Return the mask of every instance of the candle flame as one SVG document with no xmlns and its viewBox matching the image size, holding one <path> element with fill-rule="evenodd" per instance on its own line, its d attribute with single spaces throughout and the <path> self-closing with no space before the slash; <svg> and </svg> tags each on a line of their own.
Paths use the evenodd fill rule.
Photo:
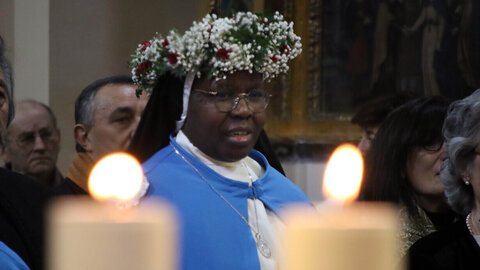
<svg viewBox="0 0 480 270">
<path fill-rule="evenodd" d="M 113 153 L 101 159 L 94 167 L 90 175 L 88 186 L 91 196 L 100 201 L 111 199 L 126 201 L 134 197 L 141 189 L 143 178 L 143 171 L 138 161 L 132 156 L 125 153 Z"/>
<path fill-rule="evenodd" d="M 336 148 L 334 152 L 328 161 L 324 176 L 323 189 L 324 194 L 327 198 L 331 198 L 337 201 L 346 202 L 355 200 L 358 195 L 361 183 L 361 180 L 363 172 L 363 160 L 362 155 L 356 146 L 349 144 L 343 144 Z"/>
</svg>

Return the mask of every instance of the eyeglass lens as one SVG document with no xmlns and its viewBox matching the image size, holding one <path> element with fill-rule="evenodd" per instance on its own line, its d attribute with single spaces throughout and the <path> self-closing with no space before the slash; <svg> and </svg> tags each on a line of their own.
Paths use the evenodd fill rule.
<svg viewBox="0 0 480 270">
<path fill-rule="evenodd" d="M 20 134 L 16 139 L 17 144 L 22 147 L 32 147 L 35 143 L 37 135 L 39 136 L 44 143 L 53 143 L 57 141 L 58 139 L 58 135 L 56 131 L 53 131 L 49 129 L 41 129 L 41 130 L 33 132 L 28 132 Z"/>
<path fill-rule="evenodd" d="M 252 91 L 248 93 L 244 93 L 237 95 L 218 92 L 215 99 L 215 103 L 218 109 L 223 112 L 229 112 L 235 109 L 239 104 L 241 99 L 244 99 L 248 108 L 253 112 L 263 112 L 268 105 L 269 101 L 269 94 L 264 91 Z"/>
</svg>

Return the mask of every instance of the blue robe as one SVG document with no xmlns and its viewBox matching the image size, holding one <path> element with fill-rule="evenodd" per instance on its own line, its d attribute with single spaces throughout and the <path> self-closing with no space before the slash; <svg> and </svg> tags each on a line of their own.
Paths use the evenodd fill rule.
<svg viewBox="0 0 480 270">
<path fill-rule="evenodd" d="M 2 242 L 0 240 L 0 269 L 5 270 L 30 270 L 30 269 L 20 257 L 12 250 L 8 247 Z"/>
<path fill-rule="evenodd" d="M 310 203 L 309 199 L 297 186 L 269 165 L 266 159 L 260 152 L 253 149 L 249 156 L 255 160 L 265 169 L 265 173 L 253 183 L 251 187 L 245 182 L 225 178 L 214 171 L 184 150 L 171 138 L 171 144 L 159 151 L 143 164 L 144 173 L 150 182 L 150 188 L 147 195 L 165 199 L 172 204 L 177 211 L 180 224 L 180 243 L 179 252 L 181 269 L 247 269 L 252 270 L 260 268 L 256 244 L 250 228 L 232 208 L 206 184 L 204 180 L 175 152 L 171 145 L 177 149 L 243 216 L 248 219 L 247 198 L 253 198 L 254 191 L 257 199 L 261 200 L 266 207 L 278 215 L 279 211 L 285 204 L 295 202 L 303 202 Z"/>
</svg>

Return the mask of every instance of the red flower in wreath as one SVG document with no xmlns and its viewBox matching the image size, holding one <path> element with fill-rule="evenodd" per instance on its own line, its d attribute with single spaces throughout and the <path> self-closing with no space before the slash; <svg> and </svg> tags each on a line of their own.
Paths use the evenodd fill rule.
<svg viewBox="0 0 480 270">
<path fill-rule="evenodd" d="M 216 53 L 218 57 L 222 60 L 226 60 L 229 59 L 229 53 L 233 50 L 229 49 L 222 48 L 218 49 Z"/>
<path fill-rule="evenodd" d="M 142 62 L 137 68 L 137 72 L 140 74 L 143 74 L 147 72 L 152 66 L 152 62 L 150 61 L 144 61 L 146 62 Z"/>
<path fill-rule="evenodd" d="M 172 65 L 177 63 L 178 59 L 177 56 L 178 58 L 178 54 L 174 53 L 175 52 L 170 52 L 167 57 L 168 60 L 171 65 L 172 63 Z"/>
<path fill-rule="evenodd" d="M 288 56 L 290 52 L 290 51 L 289 47 L 285 44 L 284 43 L 281 47 L 280 45 L 279 51 L 283 54 L 284 54 Z"/>
<path fill-rule="evenodd" d="M 141 46 L 141 51 L 145 51 L 147 48 L 151 46 L 150 42 L 149 41 L 145 41 L 141 43 L 142 47 Z"/>
<path fill-rule="evenodd" d="M 167 39 L 168 38 L 165 38 L 162 43 L 162 47 L 165 48 L 169 45 L 169 43 Z"/>
<path fill-rule="evenodd" d="M 272 62 L 275 63 L 279 60 L 278 59 L 275 55 L 271 57 Z"/>
<path fill-rule="evenodd" d="M 269 23 L 268 19 L 264 17 L 260 17 L 259 20 L 260 18 L 260 22 L 267 26 L 269 25 Z"/>
</svg>

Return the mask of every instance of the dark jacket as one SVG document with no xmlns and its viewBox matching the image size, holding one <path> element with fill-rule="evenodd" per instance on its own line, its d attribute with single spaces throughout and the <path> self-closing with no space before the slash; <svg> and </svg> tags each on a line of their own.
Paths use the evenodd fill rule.
<svg viewBox="0 0 480 270">
<path fill-rule="evenodd" d="M 409 250 L 410 265 L 410 269 L 414 270 L 419 269 L 454 269 L 458 270 L 467 269 L 476 269 L 480 268 L 480 248 L 466 226 L 465 217 L 444 230 L 435 232 L 417 241 Z"/>
<path fill-rule="evenodd" d="M 58 195 L 88 195 L 88 193 L 79 186 L 77 184 L 67 177 L 66 177 L 62 183 L 57 186 L 53 189 L 55 194 Z"/>
<path fill-rule="evenodd" d="M 52 194 L 50 188 L 22 175 L 0 168 L 0 240 L 20 256 L 32 270 L 43 269 L 44 257 L 44 212 L 47 202 Z"/>
</svg>

